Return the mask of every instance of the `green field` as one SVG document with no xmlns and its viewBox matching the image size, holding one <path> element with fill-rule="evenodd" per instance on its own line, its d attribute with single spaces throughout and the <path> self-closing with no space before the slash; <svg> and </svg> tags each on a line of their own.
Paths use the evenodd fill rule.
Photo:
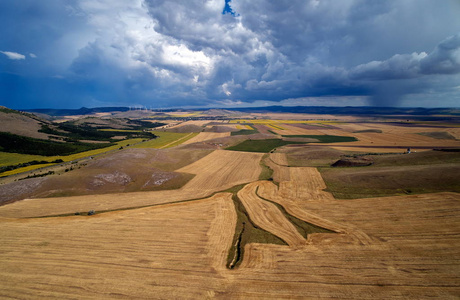
<svg viewBox="0 0 460 300">
<path fill-rule="evenodd" d="M 226 148 L 226 150 L 240 151 L 251 152 L 258 152 L 267 153 L 275 148 L 290 144 L 305 144 L 301 142 L 292 142 L 286 141 L 279 139 L 266 139 L 264 140 L 246 140 L 241 143 L 231 147 Z"/>
<path fill-rule="evenodd" d="M 260 131 L 253 129 L 255 130 L 243 129 L 235 132 L 231 132 L 231 136 L 244 135 L 249 135 L 258 133 Z"/>
</svg>

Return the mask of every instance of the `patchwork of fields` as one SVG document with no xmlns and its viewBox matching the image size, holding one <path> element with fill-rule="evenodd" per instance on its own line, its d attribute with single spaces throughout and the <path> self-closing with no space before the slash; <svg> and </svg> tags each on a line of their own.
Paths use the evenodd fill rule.
<svg viewBox="0 0 460 300">
<path fill-rule="evenodd" d="M 28 195 L 0 207 L 0 298 L 114 299 L 151 298 L 166 299 L 182 298 L 191 299 L 374 299 L 378 298 L 419 299 L 431 298 L 456 299 L 460 298 L 460 155 L 459 126 L 412 124 L 405 126 L 390 122 L 364 122 L 353 119 L 331 120 L 308 120 L 238 119 L 230 122 L 188 121 L 154 132 L 161 138 L 141 143 L 115 151 L 103 153 L 79 168 L 62 174 L 2 183 L 0 190 L 16 193 L 27 187 Z M 32 156 L 0 153 L 1 164 L 30 160 Z M 317 140 L 293 140 L 289 136 L 318 136 Z M 330 165 L 340 159 L 350 164 L 336 169 Z M 190 117 L 198 115 L 183 112 L 173 117 Z M 357 141 L 340 141 L 342 137 L 355 137 Z M 361 161 L 372 162 L 367 166 L 352 165 Z M 231 134 L 229 129 L 246 131 L 241 134 Z M 418 153 L 403 154 L 410 147 Z"/>
</svg>

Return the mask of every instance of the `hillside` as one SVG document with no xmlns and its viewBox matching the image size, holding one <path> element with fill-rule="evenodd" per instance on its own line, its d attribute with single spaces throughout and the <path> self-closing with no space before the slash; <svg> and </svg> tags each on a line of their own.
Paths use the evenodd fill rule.
<svg viewBox="0 0 460 300">
<path fill-rule="evenodd" d="M 0 132 L 6 132 L 22 136 L 41 139 L 48 139 L 48 134 L 40 132 L 39 131 L 44 124 L 49 124 L 50 122 L 35 115 L 30 113 L 26 113 L 14 110 L 4 107 L 0 107 L 0 124 L 3 124 L 0 128 Z"/>
</svg>

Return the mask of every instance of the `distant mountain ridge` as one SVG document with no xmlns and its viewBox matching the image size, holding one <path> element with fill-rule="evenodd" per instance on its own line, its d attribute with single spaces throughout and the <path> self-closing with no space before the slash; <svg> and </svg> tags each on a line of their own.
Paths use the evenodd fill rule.
<svg viewBox="0 0 460 300">
<path fill-rule="evenodd" d="M 344 107 L 318 106 L 268 106 L 266 107 L 224 108 L 189 109 L 193 111 L 204 111 L 215 110 L 231 112 L 256 112 L 260 113 L 264 112 L 279 113 L 294 113 L 317 114 L 346 115 L 407 115 L 418 115 L 422 116 L 437 115 L 460 115 L 460 108 L 415 108 L 375 107 L 363 106 L 359 107 L 350 106 Z M 89 108 L 83 107 L 79 109 L 34 109 L 22 110 L 28 112 L 45 114 L 53 116 L 88 115 L 97 113 L 118 112 L 126 112 L 131 109 L 128 107 L 103 107 Z M 169 112 L 180 111 L 184 111 L 184 109 L 162 109 L 153 111 Z"/>
<path fill-rule="evenodd" d="M 79 109 L 33 109 L 21 110 L 24 111 L 34 113 L 38 113 L 45 114 L 53 116 L 60 116 L 81 115 L 85 115 L 98 113 L 113 112 L 125 112 L 131 109 L 128 107 L 103 107 L 89 108 L 83 107 Z"/>
<path fill-rule="evenodd" d="M 460 115 L 460 109 L 456 108 L 410 108 L 380 107 L 369 107 L 365 106 L 359 107 L 350 106 L 344 107 L 318 106 L 267 106 L 269 107 L 247 108 L 229 108 L 226 110 L 234 110 L 244 112 L 263 112 L 296 113 L 319 114 L 344 115 L 396 115 L 400 114 L 407 115 Z"/>
</svg>

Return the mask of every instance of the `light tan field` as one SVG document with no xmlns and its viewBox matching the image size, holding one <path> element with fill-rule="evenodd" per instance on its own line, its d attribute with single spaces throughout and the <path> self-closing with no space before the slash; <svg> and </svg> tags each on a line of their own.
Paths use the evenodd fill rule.
<svg viewBox="0 0 460 300">
<path fill-rule="evenodd" d="M 170 128 L 174 128 L 181 127 L 191 125 L 200 126 L 200 127 L 205 125 L 209 123 L 211 121 L 202 120 L 204 121 L 198 120 L 189 120 L 191 121 L 186 121 L 173 126 Z"/>
<path fill-rule="evenodd" d="M 139 192 L 83 196 L 28 199 L 0 207 L 0 217 L 23 217 L 44 216 L 82 212 L 86 212 L 90 210 L 103 211 L 168 203 L 206 197 L 213 193 L 227 189 L 233 186 L 257 180 L 261 170 L 259 162 L 263 154 L 220 150 L 216 150 L 198 161 L 175 171 L 187 173 L 196 174 L 196 176 L 180 189 L 148 192 Z"/>
<path fill-rule="evenodd" d="M 281 153 L 275 152 L 277 153 L 270 153 L 268 158 L 266 160 L 265 158 L 265 163 L 272 169 L 274 170 L 273 177 L 273 178 L 276 182 L 289 181 L 290 179 L 290 175 L 289 168 L 287 168 L 288 164 L 287 158 L 285 153 Z"/>
<path fill-rule="evenodd" d="M 190 139 L 183 143 L 184 144 L 190 144 L 200 142 L 202 142 L 218 138 L 221 138 L 230 136 L 230 132 L 216 133 L 218 132 L 200 132 L 198 135 Z"/>
<path fill-rule="evenodd" d="M 236 213 L 228 193 L 221 193 L 207 199 L 124 211 L 111 212 L 89 217 L 74 216 L 39 219 L 1 219 L 0 268 L 0 288 L 2 297 L 14 298 L 107 299 L 150 298 L 169 299 L 173 298 L 276 299 L 381 299 L 385 298 L 406 299 L 440 298 L 445 299 L 457 299 L 460 295 L 459 267 L 460 243 L 459 194 L 448 193 L 352 200 L 325 200 L 320 197 L 298 199 L 299 191 L 311 188 L 310 195 L 319 195 L 322 184 L 316 172 L 308 168 L 295 168 L 292 175 L 298 187 L 291 189 L 292 183 L 282 183 L 279 192 L 274 184 L 264 181 L 248 185 L 240 194 L 251 216 L 256 218 L 261 225 L 287 239 L 291 245 L 251 244 L 246 245 L 244 260 L 239 269 L 229 270 L 225 268 L 227 251 L 231 244 L 236 218 Z M 305 242 L 272 204 L 263 200 L 258 195 L 280 203 L 290 212 L 303 219 L 339 232 L 335 234 L 311 234 Z"/>
</svg>

